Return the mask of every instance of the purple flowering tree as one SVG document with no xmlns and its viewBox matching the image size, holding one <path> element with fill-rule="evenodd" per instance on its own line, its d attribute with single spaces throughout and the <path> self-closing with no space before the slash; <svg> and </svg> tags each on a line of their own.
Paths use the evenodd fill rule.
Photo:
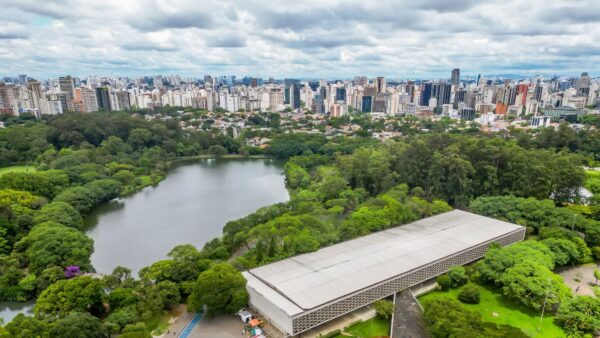
<svg viewBox="0 0 600 338">
<path fill-rule="evenodd" d="M 80 273 L 80 267 L 75 265 L 70 265 L 72 266 L 67 266 L 65 269 L 65 277 L 68 278 L 72 278 L 78 276 Z"/>
</svg>

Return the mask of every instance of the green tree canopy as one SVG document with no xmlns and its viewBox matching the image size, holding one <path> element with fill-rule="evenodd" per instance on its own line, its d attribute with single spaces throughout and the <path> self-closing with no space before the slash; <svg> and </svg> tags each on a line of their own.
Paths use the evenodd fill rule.
<svg viewBox="0 0 600 338">
<path fill-rule="evenodd" d="M 71 265 L 76 265 L 85 270 L 91 269 L 90 256 L 93 251 L 93 240 L 88 237 L 82 232 L 54 222 L 46 222 L 37 225 L 22 239 L 15 246 L 15 250 L 24 253 L 26 258 L 29 263 L 29 267 L 32 272 L 39 273 L 43 270 L 50 267 L 55 266 L 65 267 Z"/>
<path fill-rule="evenodd" d="M 220 263 L 215 265 L 200 274 L 192 292 L 188 299 L 188 307 L 194 311 L 201 311 L 205 305 L 207 309 L 207 314 L 214 315 L 225 313 L 234 313 L 247 305 L 248 299 L 248 295 L 245 287 L 246 281 L 239 271 L 232 266 L 226 263 Z"/>
<path fill-rule="evenodd" d="M 59 281 L 49 287 L 41 293 L 36 302 L 34 309 L 36 315 L 44 317 L 45 316 L 64 317 L 73 312 L 85 312 L 97 315 L 104 313 L 103 301 L 104 295 L 104 285 L 101 280 L 92 278 L 88 276 L 82 276 L 71 279 Z"/>
<path fill-rule="evenodd" d="M 82 230 L 83 226 L 83 219 L 77 210 L 69 204 L 65 202 L 53 202 L 43 206 L 34 218 L 34 224 L 37 224 L 51 221 L 57 223 L 73 228 Z"/>
</svg>

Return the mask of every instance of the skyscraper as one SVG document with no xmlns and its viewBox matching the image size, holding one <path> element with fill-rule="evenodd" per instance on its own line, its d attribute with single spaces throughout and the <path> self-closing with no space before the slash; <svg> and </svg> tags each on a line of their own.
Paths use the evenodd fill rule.
<svg viewBox="0 0 600 338">
<path fill-rule="evenodd" d="M 61 99 L 61 103 L 63 106 L 63 111 L 75 111 L 74 104 L 74 80 L 70 75 L 65 77 L 59 77 L 59 85 L 61 93 L 63 93 L 66 95 Z"/>
<path fill-rule="evenodd" d="M 460 69 L 456 68 L 452 70 L 451 77 L 451 85 L 454 86 L 455 90 L 457 89 L 460 81 Z"/>
<path fill-rule="evenodd" d="M 377 91 L 377 94 L 380 94 L 385 93 L 386 87 L 386 82 L 384 77 L 377 77 L 376 79 L 376 83 L 375 83 Z"/>
<path fill-rule="evenodd" d="M 336 90 L 336 101 L 345 101 L 346 99 L 346 89 L 343 87 L 337 87 Z"/>
<path fill-rule="evenodd" d="M 40 101 L 43 97 L 41 85 L 38 81 L 30 81 L 28 82 L 27 83 L 27 88 L 28 98 L 31 105 L 33 109 L 36 109 L 41 111 L 41 101 Z"/>
<path fill-rule="evenodd" d="M 429 105 L 429 101 L 432 96 L 432 90 L 433 84 L 431 83 L 425 83 L 421 85 L 421 91 L 420 100 L 419 104 L 422 106 L 427 106 Z"/>
<path fill-rule="evenodd" d="M 107 87 L 97 87 L 95 90 L 98 108 L 99 110 L 110 111 L 111 109 L 110 101 L 109 88 Z"/>
<path fill-rule="evenodd" d="M 583 72 L 578 83 L 577 90 L 577 95 L 586 96 L 590 95 L 589 94 L 590 88 L 590 84 L 591 80 L 587 72 Z"/>
</svg>

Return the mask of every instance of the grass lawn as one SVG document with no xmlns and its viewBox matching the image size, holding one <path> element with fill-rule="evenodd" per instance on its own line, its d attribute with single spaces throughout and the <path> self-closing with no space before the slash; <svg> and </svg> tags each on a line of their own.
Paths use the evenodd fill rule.
<svg viewBox="0 0 600 338">
<path fill-rule="evenodd" d="M 566 335 L 563 329 L 554 323 L 554 318 L 545 314 L 542 324 L 540 332 L 537 331 L 540 320 L 540 313 L 529 309 L 518 303 L 508 299 L 499 292 L 491 288 L 479 286 L 480 292 L 480 304 L 463 304 L 466 308 L 480 313 L 483 321 L 512 326 L 520 329 L 526 334 L 532 337 L 565 337 Z M 444 295 L 456 299 L 461 288 L 445 292 L 437 291 L 419 297 L 420 302 L 436 295 Z"/>
<path fill-rule="evenodd" d="M 0 176 L 1 176 L 6 173 L 11 172 L 34 172 L 36 171 L 35 167 L 31 166 L 18 165 L 14 166 L 4 167 L 0 168 Z"/>
<path fill-rule="evenodd" d="M 390 327 L 390 321 L 379 317 L 376 317 L 371 319 L 354 324 L 344 329 L 344 334 L 340 334 L 334 337 L 337 338 L 352 338 L 350 337 L 359 338 L 386 337 L 389 337 Z"/>
</svg>

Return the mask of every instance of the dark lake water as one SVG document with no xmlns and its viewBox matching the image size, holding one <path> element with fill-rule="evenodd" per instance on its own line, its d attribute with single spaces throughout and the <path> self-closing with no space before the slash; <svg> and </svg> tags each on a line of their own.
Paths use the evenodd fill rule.
<svg viewBox="0 0 600 338">
<path fill-rule="evenodd" d="M 181 163 L 170 170 L 166 178 L 155 187 L 149 187 L 130 196 L 112 201 L 97 208 L 86 218 L 87 228 L 87 235 L 93 238 L 95 250 L 91 258 L 93 266 L 99 273 L 110 273 L 117 266 L 125 266 L 136 272 L 141 268 L 164 258 L 173 247 L 179 244 L 193 244 L 200 250 L 206 242 L 222 235 L 222 229 L 226 222 L 246 216 L 261 207 L 288 200 L 289 196 L 284 184 L 282 162 L 269 159 L 213 159 Z"/>
</svg>

